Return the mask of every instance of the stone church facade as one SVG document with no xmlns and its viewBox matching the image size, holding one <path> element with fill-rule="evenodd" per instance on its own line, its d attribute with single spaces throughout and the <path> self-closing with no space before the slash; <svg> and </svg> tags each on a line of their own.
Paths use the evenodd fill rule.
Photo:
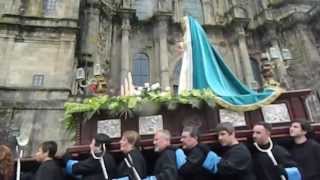
<svg viewBox="0 0 320 180">
<path fill-rule="evenodd" d="M 320 119 L 319 99 L 320 87 L 319 79 L 320 71 L 320 0 L 148 0 L 0 0 L 0 139 L 0 143 L 5 142 L 14 143 L 15 136 L 20 134 L 29 136 L 31 140 L 27 149 L 27 154 L 34 152 L 40 140 L 55 139 L 63 148 L 71 144 L 70 135 L 63 127 L 63 102 L 78 100 L 91 93 L 87 85 L 98 74 L 105 81 L 109 95 L 119 95 L 121 85 L 128 72 L 132 72 L 133 81 L 136 86 L 141 86 L 145 83 L 160 83 L 162 88 L 169 88 L 173 91 L 179 86 L 178 77 L 182 55 L 177 49 L 177 45 L 182 39 L 181 23 L 184 15 L 192 15 L 202 24 L 210 39 L 231 69 L 239 79 L 253 89 L 261 89 L 264 83 L 261 66 L 266 61 L 272 64 L 275 79 L 279 81 L 282 87 L 291 90 L 310 88 L 314 90 L 307 103 L 313 120 Z"/>
</svg>

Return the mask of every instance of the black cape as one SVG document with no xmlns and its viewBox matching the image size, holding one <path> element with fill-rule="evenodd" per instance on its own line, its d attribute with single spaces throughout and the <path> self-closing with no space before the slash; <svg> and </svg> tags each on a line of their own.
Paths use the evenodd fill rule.
<svg viewBox="0 0 320 180">
<path fill-rule="evenodd" d="M 220 162 L 218 165 L 218 168 L 217 177 L 222 180 L 256 180 L 255 175 L 253 171 L 252 160 L 251 154 L 247 147 L 243 144 L 237 144 L 232 146 L 224 153 Z"/>
<path fill-rule="evenodd" d="M 280 175 L 281 177 L 281 174 L 285 175 L 286 174 L 284 170 L 284 168 L 291 167 L 297 167 L 297 165 L 295 161 L 293 161 L 292 157 L 288 151 L 284 148 L 276 144 L 275 143 L 272 149 L 272 152 L 278 164 L 278 166 L 274 166 L 273 162 L 272 161 L 267 154 L 268 153 L 261 152 L 254 147 L 253 150 L 253 155 L 254 169 L 256 176 L 257 180 L 281 180 Z M 266 148 L 269 147 L 269 144 L 265 145 L 267 146 L 262 146 L 262 148 Z"/>
<path fill-rule="evenodd" d="M 154 167 L 153 175 L 156 176 L 157 180 L 176 180 L 178 176 L 177 168 L 176 166 L 176 162 L 175 149 L 169 147 L 160 153 L 160 155 L 155 164 L 155 169 Z"/>
<path fill-rule="evenodd" d="M 302 173 L 303 177 L 304 180 L 320 180 L 320 166 L 318 165 L 320 161 L 320 144 L 313 140 L 307 140 L 305 143 L 301 144 L 296 144 L 292 146 L 291 152 L 293 159 L 297 162 Z"/>
<path fill-rule="evenodd" d="M 56 160 L 49 160 L 42 162 L 35 174 L 34 180 L 62 180 L 65 178 L 64 174 L 62 170 L 55 161 Z"/>
<path fill-rule="evenodd" d="M 82 175 L 82 180 L 105 180 L 104 177 L 103 173 L 99 160 L 95 159 L 91 156 L 90 157 L 82 161 L 79 161 L 79 163 L 74 164 L 72 168 L 72 173 L 75 175 Z M 116 166 L 114 159 L 111 155 L 111 154 L 106 152 L 104 156 L 104 160 L 106 169 L 109 179 L 110 179 L 114 178 L 115 174 Z"/>
<path fill-rule="evenodd" d="M 129 152 L 129 153 L 132 159 L 132 163 L 138 173 L 140 177 L 141 178 L 145 178 L 147 175 L 147 169 L 145 160 L 143 156 L 139 150 L 135 149 Z M 118 178 L 128 176 L 131 180 L 135 180 L 136 179 L 133 172 L 133 169 L 129 168 L 123 159 L 119 165 L 117 169 L 117 176 Z M 126 157 L 129 161 L 128 155 L 125 155 L 125 159 Z"/>
<path fill-rule="evenodd" d="M 204 168 L 203 169 L 202 165 L 209 151 L 208 147 L 202 144 L 199 144 L 190 150 L 186 150 L 185 153 L 187 157 L 187 162 L 178 170 L 179 174 L 179 179 L 190 180 L 207 180 L 212 179 L 213 175 Z"/>
</svg>

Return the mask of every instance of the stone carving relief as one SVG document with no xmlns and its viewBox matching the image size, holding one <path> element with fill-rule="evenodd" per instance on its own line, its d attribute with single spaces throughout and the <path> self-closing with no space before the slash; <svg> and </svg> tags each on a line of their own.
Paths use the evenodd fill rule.
<svg viewBox="0 0 320 180">
<path fill-rule="evenodd" d="M 220 117 L 220 121 L 221 123 L 226 122 L 230 122 L 235 126 L 244 126 L 246 125 L 244 113 L 243 112 L 239 112 L 231 111 L 226 109 L 222 109 L 220 110 L 219 111 Z"/>
<path fill-rule="evenodd" d="M 200 0 L 184 0 L 181 2 L 182 8 L 182 15 L 185 16 L 187 15 L 192 16 L 199 21 L 200 24 L 203 24 L 204 16 Z"/>
<path fill-rule="evenodd" d="M 140 117 L 139 120 L 139 133 L 142 135 L 149 135 L 153 134 L 158 130 L 163 129 L 163 122 L 162 115 L 156 115 L 152 116 L 148 116 Z"/>
<path fill-rule="evenodd" d="M 122 3 L 122 7 L 128 9 L 132 8 L 135 2 L 135 0 L 123 0 Z"/>
<path fill-rule="evenodd" d="M 102 16 L 100 16 L 99 21 L 99 25 L 97 41 L 97 53 L 98 59 L 101 61 L 98 63 L 105 64 L 103 63 L 109 64 L 110 62 L 111 44 L 112 30 L 112 26 L 110 22 L 106 17 Z M 106 70 L 108 70 L 107 68 Z"/>
<path fill-rule="evenodd" d="M 213 5 L 211 0 L 202 0 L 203 5 L 203 9 L 204 13 L 203 11 L 204 17 L 204 24 L 213 24 L 214 10 Z"/>
<path fill-rule="evenodd" d="M 121 120 L 119 119 L 110 119 L 106 120 L 99 120 L 97 123 L 97 133 L 103 133 L 108 135 L 113 138 L 121 137 Z"/>
<path fill-rule="evenodd" d="M 286 122 L 290 122 L 290 118 L 288 110 L 286 104 L 282 103 L 283 104 L 273 104 L 267 105 L 263 107 L 262 106 L 262 111 L 264 119 L 265 122 L 270 123 L 277 123 Z"/>
<path fill-rule="evenodd" d="M 172 0 L 158 0 L 158 10 L 164 12 L 168 12 L 172 11 Z"/>
<path fill-rule="evenodd" d="M 136 16 L 137 16 L 139 20 L 146 20 L 152 18 L 156 9 L 157 4 L 156 0 L 136 0 L 135 2 Z"/>
</svg>

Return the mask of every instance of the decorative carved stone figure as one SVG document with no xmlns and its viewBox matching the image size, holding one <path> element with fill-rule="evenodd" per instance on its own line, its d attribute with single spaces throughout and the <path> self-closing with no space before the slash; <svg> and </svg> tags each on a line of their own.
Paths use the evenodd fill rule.
<svg viewBox="0 0 320 180">
<path fill-rule="evenodd" d="M 122 3 L 123 8 L 128 8 L 129 9 L 133 7 L 134 1 L 135 0 L 123 0 Z"/>
<path fill-rule="evenodd" d="M 204 17 L 204 23 L 206 24 L 210 24 L 214 23 L 213 20 L 214 14 L 214 10 L 213 5 L 211 0 L 202 0 L 203 4 L 203 7 L 204 11 L 203 9 L 204 13 L 203 11 Z"/>
<path fill-rule="evenodd" d="M 164 12 L 168 12 L 172 11 L 172 0 L 159 0 L 158 3 L 158 10 Z"/>
</svg>

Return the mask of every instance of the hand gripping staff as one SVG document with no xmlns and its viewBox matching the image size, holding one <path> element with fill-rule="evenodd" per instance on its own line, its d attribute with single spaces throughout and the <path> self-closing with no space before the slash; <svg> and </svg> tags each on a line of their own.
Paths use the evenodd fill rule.
<svg viewBox="0 0 320 180">
<path fill-rule="evenodd" d="M 142 180 L 135 167 L 134 167 L 132 158 L 130 154 L 128 154 L 129 161 L 127 158 L 124 158 L 126 165 L 133 170 L 134 175 L 136 179 L 137 180 Z"/>
<path fill-rule="evenodd" d="M 106 170 L 105 163 L 103 157 L 106 151 L 105 144 L 102 144 L 102 146 L 103 150 L 101 155 L 99 156 L 97 156 L 93 150 L 90 151 L 93 158 L 98 160 L 101 166 L 103 173 L 105 179 L 107 180 L 109 179 L 108 174 Z"/>
</svg>

